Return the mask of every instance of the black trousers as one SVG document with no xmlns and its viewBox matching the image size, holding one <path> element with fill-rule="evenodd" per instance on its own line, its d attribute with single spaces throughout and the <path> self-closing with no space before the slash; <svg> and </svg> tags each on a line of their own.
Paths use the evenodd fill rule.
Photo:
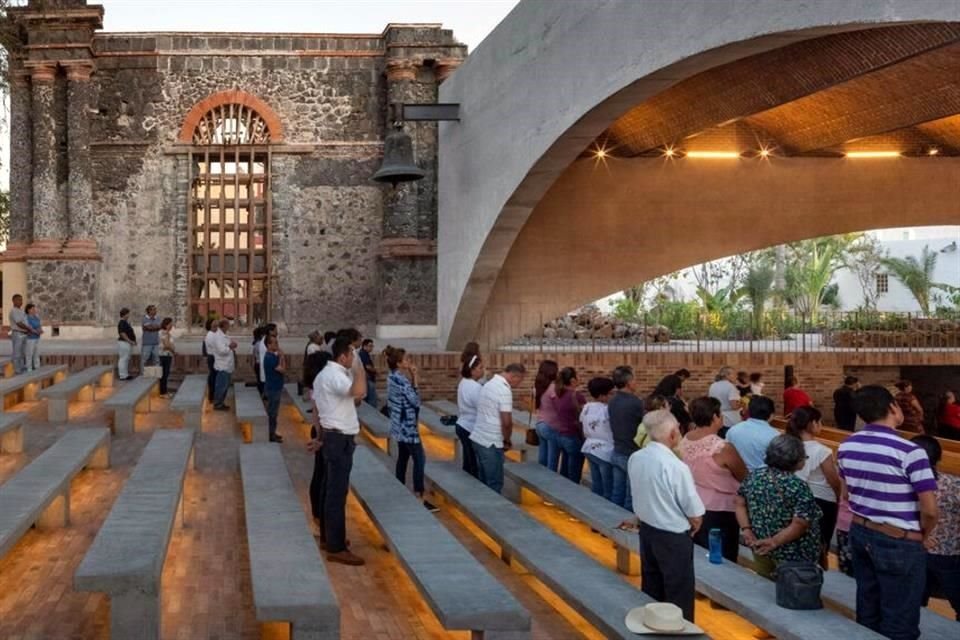
<svg viewBox="0 0 960 640">
<path fill-rule="evenodd" d="M 643 592 L 658 601 L 673 603 L 682 609 L 684 619 L 694 622 L 695 584 L 693 558 L 693 540 L 688 534 L 663 531 L 641 522 L 640 533 L 641 571 L 641 584 Z"/>
<path fill-rule="evenodd" d="M 837 520 L 838 514 L 838 503 L 815 498 L 816 503 L 820 506 L 823 516 L 820 523 L 821 539 L 822 544 L 825 549 L 829 550 Z"/>
<path fill-rule="evenodd" d="M 208 369 L 207 388 L 208 386 L 208 399 L 210 403 L 214 403 L 215 391 L 216 372 L 214 366 L 215 358 L 211 355 L 207 355 L 206 357 Z"/>
<path fill-rule="evenodd" d="M 160 356 L 159 358 L 162 370 L 162 376 L 160 380 L 160 394 L 165 396 L 168 392 L 168 385 L 173 359 L 173 355 L 169 356 Z"/>
<path fill-rule="evenodd" d="M 470 439 L 471 434 L 457 424 L 455 430 L 461 444 L 463 459 L 462 464 L 463 470 L 472 476 L 478 479 L 478 468 L 476 455 L 473 449 L 473 443 Z"/>
<path fill-rule="evenodd" d="M 320 521 L 321 541 L 325 543 L 329 553 L 346 551 L 345 507 L 349 488 L 349 481 L 355 447 L 354 436 L 334 431 L 324 431 L 323 436 L 323 451 L 324 473 L 320 488 Z"/>
<path fill-rule="evenodd" d="M 325 477 L 325 465 L 323 457 L 323 447 L 320 447 L 315 454 L 314 467 L 309 489 L 309 495 L 312 515 L 318 523 L 322 522 L 322 504 L 321 491 L 324 477 Z M 311 427 L 310 435 L 311 439 L 317 439 L 317 434 L 316 427 Z M 325 535 L 320 527 L 321 536 Z"/>
<path fill-rule="evenodd" d="M 693 539 L 694 543 L 709 550 L 709 531 L 714 528 L 719 529 L 721 533 L 723 558 L 737 564 L 739 552 L 739 526 L 734 512 L 728 511 L 708 511 L 704 514 L 701 527 Z"/>
</svg>

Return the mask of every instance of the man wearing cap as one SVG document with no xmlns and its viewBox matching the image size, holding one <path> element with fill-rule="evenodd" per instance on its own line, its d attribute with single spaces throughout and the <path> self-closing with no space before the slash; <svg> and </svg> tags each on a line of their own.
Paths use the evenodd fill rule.
<svg viewBox="0 0 960 640">
<path fill-rule="evenodd" d="M 849 537 L 857 589 L 856 606 L 856 621 L 892 640 L 915 640 L 920 636 L 919 621 L 926 581 L 926 544 L 938 521 L 936 494 L 938 487 L 926 451 L 898 435 L 895 430 L 903 423 L 903 414 L 892 394 L 880 385 L 867 385 L 855 393 L 854 402 L 856 413 L 866 424 L 862 430 L 848 437 L 838 448 L 838 465 L 845 495 L 853 515 Z"/>
<path fill-rule="evenodd" d="M 699 496 L 690 468 L 673 453 L 681 439 L 678 422 L 669 410 L 662 409 L 648 413 L 644 418 L 651 444 L 631 455 L 627 467 L 636 519 L 622 523 L 622 527 L 631 528 L 639 524 L 641 565 L 641 584 L 643 592 L 659 601 L 672 603 L 681 608 L 684 618 L 692 622 L 694 618 L 695 587 L 692 538 L 700 528 L 705 508 Z"/>
</svg>

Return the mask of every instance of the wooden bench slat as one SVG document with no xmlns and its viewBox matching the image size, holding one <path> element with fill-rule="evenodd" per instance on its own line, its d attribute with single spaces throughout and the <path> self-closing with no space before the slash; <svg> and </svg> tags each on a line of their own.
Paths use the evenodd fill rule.
<svg viewBox="0 0 960 640">
<path fill-rule="evenodd" d="M 694 547 L 694 559 L 697 590 L 779 638 L 790 640 L 818 640 L 825 637 L 842 637 L 852 640 L 880 640 L 881 636 L 838 613 L 827 609 L 816 611 L 798 611 L 783 609 L 775 605 L 775 584 L 737 565 L 726 562 L 720 565 L 713 565 L 706 559 L 706 549 Z M 615 527 L 634 514 L 622 508 L 540 465 L 532 463 L 516 464 L 511 463 L 504 466 L 505 477 L 543 497 L 613 540 L 618 547 L 639 554 L 639 538 L 637 534 L 625 532 Z"/>
<path fill-rule="evenodd" d="M 291 621 L 295 635 L 298 629 L 327 633 L 324 638 L 339 637 L 340 615 L 339 606 L 307 522 L 303 507 L 292 484 L 280 447 L 274 444 L 262 443 L 243 447 L 240 451 L 241 474 L 252 587 L 257 621 Z"/>
<path fill-rule="evenodd" d="M 67 432 L 50 447 L 0 487 L 0 558 L 4 555 L 30 527 L 40 519 L 44 511 L 58 495 L 68 495 L 70 488 L 70 480 L 85 466 L 104 468 L 109 466 L 109 431 L 104 428 L 83 428 Z M 67 520 L 66 503 L 63 521 Z"/>
<path fill-rule="evenodd" d="M 449 630 L 494 631 L 529 631 L 530 616 L 519 603 L 453 536 L 387 469 L 375 453 L 365 446 L 356 448 L 350 482 L 354 494 L 378 528 L 444 627 Z"/>
<path fill-rule="evenodd" d="M 427 466 L 427 475 L 435 489 L 465 513 L 489 536 L 576 611 L 609 638 L 637 638 L 625 626 L 625 616 L 632 608 L 653 602 L 650 597 L 592 559 L 570 543 L 535 520 L 513 504 L 452 464 L 432 462 Z"/>
</svg>

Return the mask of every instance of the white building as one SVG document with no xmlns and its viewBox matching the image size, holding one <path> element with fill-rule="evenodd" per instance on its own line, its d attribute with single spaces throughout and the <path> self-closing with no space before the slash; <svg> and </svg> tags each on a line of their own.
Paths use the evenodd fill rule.
<svg viewBox="0 0 960 640">
<path fill-rule="evenodd" d="M 936 227 L 914 227 L 879 230 L 868 232 L 880 241 L 880 246 L 892 257 L 903 258 L 913 256 L 919 259 L 925 246 L 938 255 L 933 281 L 960 287 L 960 226 L 941 226 Z M 873 285 L 878 294 L 877 309 L 881 311 L 900 312 L 920 312 L 920 307 L 908 289 L 886 270 L 880 267 L 874 278 Z M 840 269 L 833 280 L 839 285 L 839 301 L 841 310 L 855 310 L 863 305 L 863 292 L 856 275 L 848 269 Z M 940 290 L 933 290 L 932 295 L 945 295 Z M 931 312 L 936 306 L 935 302 L 931 307 Z"/>
</svg>

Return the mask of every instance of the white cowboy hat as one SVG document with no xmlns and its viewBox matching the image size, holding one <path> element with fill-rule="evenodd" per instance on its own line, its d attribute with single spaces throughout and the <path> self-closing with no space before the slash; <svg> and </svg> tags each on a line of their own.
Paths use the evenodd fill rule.
<svg viewBox="0 0 960 640">
<path fill-rule="evenodd" d="M 636 634 L 690 635 L 703 634 L 703 629 L 683 618 L 682 611 L 678 606 L 670 603 L 652 603 L 644 606 L 631 609 L 626 616 L 625 624 L 629 631 Z"/>
</svg>

